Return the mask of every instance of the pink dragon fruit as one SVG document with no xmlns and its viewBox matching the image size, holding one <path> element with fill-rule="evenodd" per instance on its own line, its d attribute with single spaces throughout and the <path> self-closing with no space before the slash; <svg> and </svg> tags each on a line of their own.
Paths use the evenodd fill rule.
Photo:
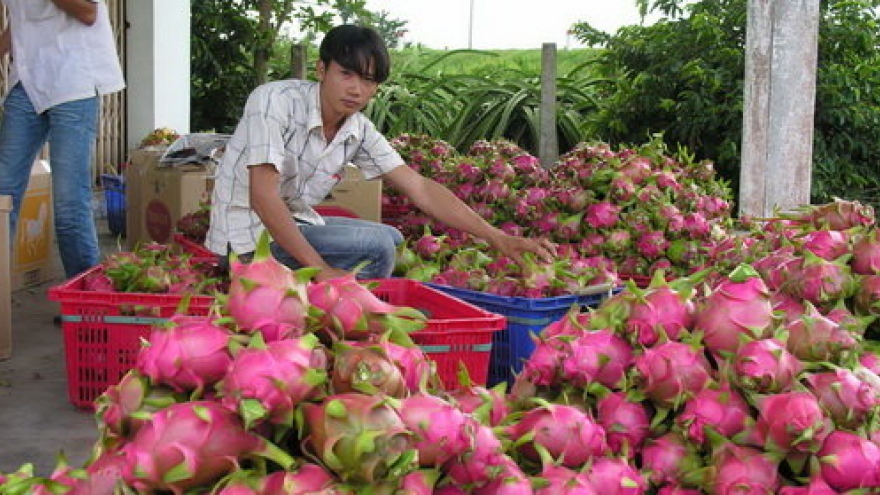
<svg viewBox="0 0 880 495">
<path fill-rule="evenodd" d="M 740 265 L 713 290 L 698 306 L 695 314 L 694 329 L 703 333 L 703 341 L 706 347 L 715 354 L 735 352 L 740 345 L 743 337 L 762 338 L 767 336 L 773 322 L 773 312 L 767 287 L 755 270 L 747 265 Z"/>
<path fill-rule="evenodd" d="M 628 463 L 626 459 L 620 458 L 603 457 L 595 459 L 590 467 L 588 477 L 596 493 L 611 495 L 641 495 L 647 493 L 648 483 L 640 472 Z"/>
<path fill-rule="evenodd" d="M 503 471 L 503 467 L 507 462 L 507 458 L 504 454 L 504 447 L 492 428 L 484 425 L 478 425 L 473 438 L 473 448 L 447 462 L 444 468 L 449 478 L 455 485 L 467 487 L 484 486 L 496 477 Z"/>
<path fill-rule="evenodd" d="M 257 339 L 253 340 L 250 347 L 240 350 L 230 366 L 227 374 L 218 387 L 222 395 L 222 403 L 231 409 L 240 411 L 249 424 L 266 420 L 274 424 L 291 425 L 295 409 L 301 402 L 318 397 L 323 393 L 323 386 L 327 380 L 327 356 L 314 334 L 307 334 L 301 337 L 264 343 Z"/>
<path fill-rule="evenodd" d="M 859 356 L 859 361 L 860 365 L 871 371 L 875 374 L 880 375 L 880 355 L 873 352 L 867 351 Z"/>
<path fill-rule="evenodd" d="M 737 445 L 733 443 L 725 443 L 714 452 L 711 463 L 714 469 L 714 474 L 709 483 L 708 491 L 716 495 L 755 494 L 773 495 L 781 484 L 778 469 L 778 462 L 772 460 L 770 455 L 752 447 Z"/>
<path fill-rule="evenodd" d="M 832 261 L 846 254 L 850 253 L 850 241 L 849 236 L 846 232 L 833 230 L 816 230 L 807 233 L 799 239 L 802 248 L 811 252 L 817 256 L 826 260 Z"/>
<path fill-rule="evenodd" d="M 489 388 L 483 386 L 466 383 L 462 387 L 446 392 L 450 399 L 460 409 L 465 413 L 470 414 L 482 424 L 491 427 L 495 427 L 501 424 L 510 413 L 510 408 L 504 393 L 504 384 Z"/>
<path fill-rule="evenodd" d="M 398 412 L 386 398 L 355 393 L 333 395 L 326 398 L 320 403 L 303 403 L 301 407 L 302 413 L 300 428 L 305 434 L 304 443 L 309 452 L 315 455 L 344 482 L 355 484 L 372 484 L 401 477 L 417 468 L 417 452 L 412 446 L 411 434 L 407 429 Z"/>
<path fill-rule="evenodd" d="M 800 318 L 785 325 L 785 329 L 789 335 L 786 345 L 789 351 L 795 356 L 804 361 L 836 361 L 844 351 L 856 348 L 858 343 L 848 331 L 833 321 L 819 313 L 817 309 L 808 303 L 804 314 Z"/>
<path fill-rule="evenodd" d="M 792 451 L 796 453 L 814 453 L 818 451 L 826 437 L 833 431 L 833 425 L 821 408 L 815 396 L 808 392 L 788 392 L 759 398 L 757 404 L 759 413 L 756 428 L 759 439 L 768 451 L 787 453 Z"/>
<path fill-rule="evenodd" d="M 702 495 L 703 493 L 701 490 L 685 488 L 677 485 L 664 485 L 657 491 L 657 495 Z"/>
<path fill-rule="evenodd" d="M 486 485 L 477 487 L 472 491 L 473 495 L 533 495 L 533 490 L 531 480 L 514 461 L 510 457 L 504 456 L 499 473 L 490 481 Z"/>
<path fill-rule="evenodd" d="M 773 338 L 751 341 L 743 344 L 737 351 L 731 361 L 731 378 L 743 389 L 761 393 L 777 393 L 790 391 L 797 382 L 798 375 L 803 371 L 803 366 L 799 359 L 790 353 L 782 342 Z"/>
<path fill-rule="evenodd" d="M 873 228 L 861 236 L 854 243 L 852 249 L 851 265 L 853 273 L 861 275 L 880 275 L 880 230 Z"/>
<path fill-rule="evenodd" d="M 596 417 L 598 424 L 606 431 L 606 438 L 610 451 L 614 454 L 631 458 L 641 451 L 642 445 L 649 434 L 650 420 L 648 409 L 640 402 L 635 402 L 628 400 L 624 392 L 615 392 L 600 398 L 596 406 Z"/>
<path fill-rule="evenodd" d="M 433 380 L 439 378 L 436 373 L 436 367 L 434 362 L 430 360 L 422 349 L 416 345 L 407 346 L 393 342 L 384 337 L 374 341 L 352 341 L 348 344 L 357 347 L 379 347 L 399 369 L 403 378 L 406 389 L 411 392 L 416 392 L 422 389 L 427 385 L 434 385 Z"/>
<path fill-rule="evenodd" d="M 705 445 L 708 439 L 707 430 L 711 430 L 731 440 L 741 433 L 749 431 L 752 426 L 751 412 L 748 404 L 739 393 L 726 382 L 722 382 L 717 388 L 713 387 L 707 388 L 699 392 L 685 403 L 683 410 L 675 419 L 676 423 L 680 425 L 684 434 L 699 445 Z"/>
<path fill-rule="evenodd" d="M 177 401 L 170 389 L 163 387 L 154 387 L 150 386 L 149 380 L 133 369 L 126 373 L 117 384 L 108 387 L 102 395 L 95 401 L 96 411 L 96 416 L 102 437 L 102 443 L 105 448 L 110 447 L 129 438 L 136 433 L 145 421 L 144 416 L 170 405 Z"/>
<path fill-rule="evenodd" d="M 647 440 L 641 452 L 642 467 L 647 474 L 651 482 L 656 485 L 671 484 L 676 485 L 683 484 L 685 477 L 691 473 L 696 472 L 703 467 L 703 461 L 695 445 L 689 442 L 679 434 L 675 432 L 668 432 L 658 437 Z"/>
<path fill-rule="evenodd" d="M 231 280 L 226 305 L 226 310 L 240 328 L 247 333 L 260 332 L 266 341 L 276 340 L 290 336 L 300 335 L 305 328 L 307 303 L 306 294 L 306 285 L 316 272 L 312 269 L 302 269 L 294 272 L 274 259 L 270 254 L 268 234 L 264 231 L 260 238 L 252 262 L 246 264 L 233 260 L 230 267 Z"/>
<path fill-rule="evenodd" d="M 535 483 L 534 495 L 598 495 L 586 474 L 561 466 L 551 464 L 544 466 Z"/>
<path fill-rule="evenodd" d="M 636 337 L 636 343 L 646 346 L 652 346 L 663 336 L 669 340 L 677 341 L 682 333 L 690 328 L 693 323 L 694 306 L 687 294 L 681 294 L 668 285 L 661 285 L 654 287 L 650 287 L 645 291 L 636 291 L 637 296 L 630 307 L 630 313 L 626 323 L 626 334 Z"/>
<path fill-rule="evenodd" d="M 215 324 L 210 317 L 177 314 L 170 317 L 168 327 L 155 327 L 151 332 L 148 343 L 137 356 L 136 367 L 142 374 L 150 378 L 154 384 L 165 385 L 178 392 L 191 391 L 202 391 L 218 382 L 224 376 L 232 358 L 228 348 L 232 333 L 228 330 Z"/>
<path fill-rule="evenodd" d="M 91 459 L 85 465 L 85 476 L 77 481 L 70 492 L 70 495 L 113 495 L 117 493 L 124 493 L 123 475 L 127 468 L 127 459 L 123 452 L 112 450 L 102 451 L 98 456 Z"/>
<path fill-rule="evenodd" d="M 343 342 L 338 342 L 333 345 L 334 362 L 330 376 L 330 382 L 334 393 L 341 393 L 358 392 L 370 394 L 380 393 L 390 397 L 402 398 L 408 395 L 409 391 L 400 368 L 395 364 L 382 348 L 377 346 L 355 347 Z"/>
<path fill-rule="evenodd" d="M 874 390 L 871 385 L 861 380 L 856 374 L 849 370 L 841 368 L 832 371 L 813 373 L 805 377 L 810 390 L 818 399 L 820 406 L 824 409 L 839 428 L 855 429 L 866 422 L 868 415 L 880 405 L 880 389 Z"/>
<path fill-rule="evenodd" d="M 424 394 L 417 394 L 402 400 L 398 409 L 404 424 L 413 434 L 414 447 L 418 450 L 418 461 L 421 466 L 440 466 L 453 457 L 461 455 L 472 448 L 472 431 L 477 426 L 465 414 L 450 403 L 438 397 Z"/>
<path fill-rule="evenodd" d="M 779 214 L 780 218 L 790 220 L 793 224 L 808 227 L 845 231 L 855 227 L 872 226 L 875 220 L 873 208 L 869 205 L 864 205 L 857 201 L 851 201 L 834 198 L 832 202 L 819 205 L 805 205 L 791 212 L 786 212 Z"/>
<path fill-rule="evenodd" d="M 328 332 L 335 340 L 362 340 L 374 335 L 381 335 L 391 328 L 399 329 L 408 332 L 423 328 L 426 317 L 416 309 L 396 306 L 383 301 L 366 286 L 356 279 L 354 274 L 344 276 L 310 284 L 308 288 L 308 301 L 320 311 L 319 329 Z"/>
<path fill-rule="evenodd" d="M 793 294 L 818 306 L 833 304 L 854 294 L 856 286 L 849 264 L 849 255 L 843 256 L 833 261 L 826 260 L 806 251 L 804 255 L 804 261 L 799 268 L 793 274 L 792 283 L 785 288 Z"/>
<path fill-rule="evenodd" d="M 664 255 L 669 246 L 669 242 L 666 238 L 664 232 L 658 231 L 648 231 L 639 236 L 636 242 L 636 248 L 641 255 L 650 260 Z"/>
<path fill-rule="evenodd" d="M 821 477 L 834 489 L 842 492 L 864 488 L 871 489 L 880 488 L 880 446 L 869 440 L 854 433 L 842 430 L 836 430 L 827 437 L 817 454 L 821 467 Z"/>
<path fill-rule="evenodd" d="M 640 377 L 644 393 L 659 407 L 668 408 L 675 407 L 707 387 L 712 381 L 710 364 L 700 350 L 682 342 L 667 342 L 645 350 L 643 354 L 635 358 L 635 367 Z"/>
<path fill-rule="evenodd" d="M 771 302 L 774 313 L 782 316 L 786 324 L 797 319 L 807 311 L 802 299 L 801 299 L 782 291 L 775 291 L 771 293 Z"/>
<path fill-rule="evenodd" d="M 140 491 L 147 492 L 166 490 L 179 495 L 191 488 L 211 483 L 236 468 L 239 460 L 250 457 L 264 457 L 277 463 L 285 469 L 291 467 L 294 461 L 289 455 L 263 438 L 247 432 L 237 415 L 214 401 L 194 401 L 175 404 L 154 413 L 152 417 L 123 448 L 126 459 L 126 467 L 123 477 L 126 483 Z"/>
<path fill-rule="evenodd" d="M 312 463 L 304 463 L 293 471 L 277 471 L 266 476 L 262 484 L 260 494 L 309 495 L 315 493 L 322 493 L 336 482 L 333 476 L 322 467 Z"/>
<path fill-rule="evenodd" d="M 853 300 L 856 311 L 864 315 L 880 316 L 880 275 L 868 275 L 862 277 L 859 285 Z"/>
<path fill-rule="evenodd" d="M 523 365 L 522 372 L 515 378 L 519 380 L 526 380 L 537 386 L 550 386 L 559 382 L 562 365 L 572 354 L 571 344 L 567 338 L 551 337 L 553 338 L 536 338 L 535 347 L 530 357 Z"/>
<path fill-rule="evenodd" d="M 609 202 L 597 202 L 587 206 L 584 221 L 591 227 L 595 229 L 608 229 L 614 227 L 618 222 L 621 208 L 613 203 Z"/>
<path fill-rule="evenodd" d="M 598 330 L 583 333 L 580 337 L 571 342 L 571 354 L 562 363 L 562 379 L 576 386 L 584 386 L 594 383 L 599 383 L 609 388 L 618 389 L 622 387 L 625 374 L 633 362 L 633 353 L 630 344 L 621 337 L 610 330 Z"/>
<path fill-rule="evenodd" d="M 786 246 L 778 249 L 757 259 L 752 265 L 755 270 L 759 273 L 769 290 L 775 292 L 787 287 L 803 263 L 803 258 L 799 255 L 795 254 L 795 250 L 793 246 Z"/>
<path fill-rule="evenodd" d="M 608 450 L 605 432 L 587 413 L 575 406 L 548 403 L 535 398 L 540 406 L 526 411 L 518 421 L 507 428 L 508 433 L 521 453 L 533 461 L 539 461 L 538 448 L 544 448 L 548 454 L 562 465 L 574 468 L 580 467 L 590 459 L 603 455 Z"/>
<path fill-rule="evenodd" d="M 816 476 L 814 475 L 806 486 L 784 486 L 779 489 L 779 495 L 837 495 L 840 493 L 828 485 L 821 476 Z"/>
</svg>

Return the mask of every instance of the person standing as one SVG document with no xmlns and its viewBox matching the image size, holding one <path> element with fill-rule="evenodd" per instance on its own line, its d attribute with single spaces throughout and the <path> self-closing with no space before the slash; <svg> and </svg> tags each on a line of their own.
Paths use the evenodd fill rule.
<svg viewBox="0 0 880 495">
<path fill-rule="evenodd" d="M 0 195 L 10 195 L 13 199 L 10 227 L 14 239 L 21 205 L 36 156 L 45 143 L 49 143 L 56 239 L 65 274 L 68 279 L 100 263 L 100 252 L 92 210 L 92 174 L 90 169 L 100 113 L 100 96 L 123 90 L 125 84 L 106 4 L 101 0 L 1 0 L 7 8 L 9 24 L 0 36 L 0 56 L 11 55 L 10 88 L 5 98 L 0 126 Z"/>
<path fill-rule="evenodd" d="M 524 253 L 530 252 L 551 260 L 554 247 L 547 239 L 530 239 L 509 235 L 490 225 L 445 187 L 411 169 L 362 112 L 390 72 L 390 57 L 380 36 L 372 28 L 343 24 L 328 31 L 320 45 L 316 71 L 318 81 L 286 80 L 267 83 L 253 90 L 217 169 L 212 197 L 211 222 L 205 246 L 222 257 L 233 253 L 246 258 L 253 252 L 260 234 L 267 229 L 272 239 L 272 255 L 290 268 L 319 267 L 318 280 L 342 276 L 367 262 L 356 275 L 360 278 L 386 278 L 393 272 L 396 245 L 403 241 L 401 234 L 391 226 L 350 218 L 321 217 L 314 209 L 341 179 L 344 166 L 350 163 L 359 168 L 367 179 L 380 178 L 412 200 L 413 204 L 434 219 L 485 240 L 498 251 L 520 262 Z"/>
</svg>

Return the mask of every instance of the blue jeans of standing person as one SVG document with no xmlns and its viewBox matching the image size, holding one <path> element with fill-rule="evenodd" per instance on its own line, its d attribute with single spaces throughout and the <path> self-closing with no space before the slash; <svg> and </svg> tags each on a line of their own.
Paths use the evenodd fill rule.
<svg viewBox="0 0 880 495">
<path fill-rule="evenodd" d="M 356 274 L 358 279 L 383 278 L 390 277 L 394 267 L 397 245 L 403 242 L 402 234 L 394 227 L 364 220 L 344 217 L 324 217 L 326 225 L 316 226 L 300 223 L 299 229 L 308 241 L 330 266 L 350 271 L 365 261 L 369 263 Z M 300 264 L 273 241 L 271 248 L 273 256 L 282 263 L 294 269 L 301 268 Z"/>
<path fill-rule="evenodd" d="M 65 273 L 68 279 L 100 263 L 100 252 L 92 210 L 92 182 L 91 165 L 92 151 L 96 136 L 100 102 L 98 96 L 59 104 L 38 115 L 20 82 L 11 89 L 5 100 L 0 128 L 0 195 L 10 195 L 13 199 L 13 208 L 10 219 L 11 234 L 14 240 L 21 204 L 27 188 L 32 166 L 39 151 L 45 143 L 49 142 L 55 231 L 60 254 Z"/>
</svg>

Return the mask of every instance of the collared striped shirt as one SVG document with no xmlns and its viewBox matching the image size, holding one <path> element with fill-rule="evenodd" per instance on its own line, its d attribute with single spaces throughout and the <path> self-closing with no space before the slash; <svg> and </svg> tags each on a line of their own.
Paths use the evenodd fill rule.
<svg viewBox="0 0 880 495">
<path fill-rule="evenodd" d="M 319 83 L 311 81 L 285 80 L 264 84 L 253 91 L 247 101 L 243 115 L 228 143 L 215 175 L 210 226 L 206 246 L 215 253 L 226 253 L 229 244 L 236 253 L 252 252 L 264 226 L 249 204 L 249 166 L 272 163 L 280 173 L 280 194 L 296 220 L 313 224 L 323 224 L 323 218 L 311 207 L 324 200 L 341 178 L 344 166 L 349 163 L 360 169 L 367 180 L 376 178 L 403 164 L 403 160 L 386 139 L 364 115 L 357 113 L 349 117 L 329 145 L 324 138 L 319 96 Z"/>
</svg>

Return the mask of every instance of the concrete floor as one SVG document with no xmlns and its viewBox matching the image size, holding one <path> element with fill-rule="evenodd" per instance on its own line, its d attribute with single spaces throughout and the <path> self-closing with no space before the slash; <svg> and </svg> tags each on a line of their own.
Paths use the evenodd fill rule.
<svg viewBox="0 0 880 495">
<path fill-rule="evenodd" d="M 36 475 L 49 475 L 56 464 L 57 457 L 62 451 L 73 466 L 83 466 L 98 435 L 98 430 L 93 413 L 76 409 L 68 399 L 64 347 L 61 327 L 53 323 L 53 317 L 59 314 L 58 304 L 48 299 L 46 290 L 53 285 L 64 281 L 60 275 L 55 279 L 40 285 L 15 291 L 12 296 L 13 348 L 12 358 L 0 362 L 0 473 L 11 473 L 26 463 L 32 463 Z M 98 219 L 102 249 L 105 255 L 118 250 L 116 239 L 107 231 L 106 219 Z M 54 273 L 62 274 L 59 263 Z"/>
</svg>

